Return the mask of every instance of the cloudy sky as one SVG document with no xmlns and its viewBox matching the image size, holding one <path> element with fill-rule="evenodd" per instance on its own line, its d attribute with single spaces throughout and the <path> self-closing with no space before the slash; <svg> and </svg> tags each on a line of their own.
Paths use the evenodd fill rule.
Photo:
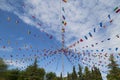
<svg viewBox="0 0 120 80">
<path fill-rule="evenodd" d="M 114 53 L 116 60 L 119 60 L 120 44 L 120 38 L 119 40 L 120 32 L 120 21 L 119 23 L 120 17 L 120 11 L 116 12 L 120 7 L 120 0 L 68 0 L 66 3 L 61 0 L 0 0 L 0 52 L 0 56 L 4 58 L 11 66 L 16 65 L 18 67 L 22 67 L 22 65 L 27 66 L 32 63 L 31 59 L 33 60 L 35 56 L 39 56 L 39 64 L 41 67 L 45 67 L 47 71 L 54 71 L 58 73 L 59 74 L 62 70 L 62 60 L 61 56 L 62 56 L 61 52 L 58 52 L 58 54 L 54 54 L 54 50 L 61 49 L 62 45 L 62 41 L 61 28 L 64 27 L 65 29 L 65 47 L 73 50 L 73 53 L 65 54 L 63 58 L 64 58 L 64 63 L 68 65 L 64 66 L 65 70 L 65 75 L 67 71 L 71 72 L 72 65 L 77 65 L 76 62 L 81 64 L 84 68 L 84 66 L 89 66 L 90 68 L 94 65 L 95 65 L 100 68 L 104 78 L 107 71 L 106 65 L 109 63 L 108 59 L 109 55 Z M 53 53 L 46 57 L 45 55 L 46 51 Z M 55 68 L 53 69 L 48 69 L 48 63 L 51 68 Z M 62 23 L 62 21 L 66 21 L 66 25 Z M 15 65 L 20 62 L 21 61 L 22 61 L 21 64 Z M 69 65 L 70 67 L 66 69 L 66 66 Z M 113 10 L 117 7 L 118 7 L 115 11 Z M 85 55 L 83 54 L 85 51 Z M 103 61 L 102 63 L 99 61 Z"/>
</svg>

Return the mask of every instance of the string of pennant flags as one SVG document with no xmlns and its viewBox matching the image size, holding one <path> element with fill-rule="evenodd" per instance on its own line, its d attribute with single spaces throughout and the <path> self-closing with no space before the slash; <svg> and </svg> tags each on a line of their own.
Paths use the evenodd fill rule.
<svg viewBox="0 0 120 80">
<path fill-rule="evenodd" d="M 80 54 L 81 53 L 76 54 L 80 56 L 76 56 L 73 54 L 75 52 L 70 52 L 65 54 L 67 55 L 65 56 L 69 57 L 70 55 L 70 58 L 68 58 L 72 61 L 77 59 L 75 58 L 78 58 L 82 60 L 85 58 L 81 57 L 83 58 L 79 57 L 83 55 L 84 55 L 84 57 L 87 55 L 89 55 L 90 58 L 90 55 L 94 57 L 94 58 L 98 56 L 100 57 L 100 56 L 104 57 L 102 56 L 107 57 L 108 57 L 109 54 L 107 53 L 106 52 L 103 56 L 102 54 L 104 53 L 101 53 L 97 54 L 99 53 L 89 54 L 91 53 L 87 54 L 88 53 L 84 52 Z M 27 61 L 28 60 L 24 58 L 22 58 L 21 61 L 23 60 Z M 12 55 L 10 55 L 11 59 L 11 61 L 14 56 Z M 30 58 L 28 58 L 29 61 L 30 59 L 33 60 L 35 59 L 31 59 L 32 57 L 31 55 Z M 40 56 L 34 55 L 34 57 L 38 57 Z M 24 55 L 23 55 L 24 57 L 26 56 Z M 73 59 L 73 60 L 70 59 L 74 58 Z M 120 52 L 119 55 L 120 57 Z M 49 55 L 48 57 L 50 57 Z M 116 49 L 117 51 L 117 48 Z M 40 58 L 39 57 L 39 59 L 40 59 Z M 85 60 L 86 60 L 87 59 L 85 59 Z M 24 61 L 23 62 L 24 64 Z"/>
<path fill-rule="evenodd" d="M 108 16 L 109 20 L 110 21 L 106 22 L 107 23 L 105 24 L 102 23 L 104 22 L 100 22 L 99 25 L 101 27 L 95 28 L 93 28 L 92 32 L 89 32 L 88 35 L 85 35 L 84 38 L 79 38 L 81 39 L 77 41 L 69 46 L 67 47 L 70 48 L 77 46 L 75 45 L 82 43 L 80 42 L 84 42 L 84 40 L 88 40 L 88 39 L 93 37 L 93 34 L 97 32 L 97 30 L 99 30 L 101 28 L 106 28 L 106 25 L 107 24 L 109 23 L 109 25 L 111 25 L 113 21 L 113 19 L 112 19 L 110 14 Z M 120 12 L 120 8 L 118 7 L 117 7 L 114 9 L 115 13 L 119 13 Z M 119 34 L 116 34 L 116 37 L 119 38 L 120 37 Z M 112 38 L 109 38 L 106 40 L 110 40 Z M 100 42 L 105 42 L 103 40 Z M 94 45 L 92 45 L 90 46 L 94 47 Z M 97 42 L 96 45 L 98 44 Z M 84 47 L 83 46 L 83 48 L 84 48 Z"/>
<path fill-rule="evenodd" d="M 72 63 L 73 66 L 76 63 L 74 62 L 78 58 L 78 61 L 80 61 L 80 58 L 83 61 L 84 61 L 83 64 L 89 65 L 88 64 L 86 64 L 87 62 L 86 62 L 88 60 L 87 58 L 86 59 L 85 58 L 84 59 L 82 55 L 84 55 L 84 57 L 86 56 L 89 55 L 89 58 L 91 56 L 95 58 L 96 57 L 99 56 L 99 57 L 102 56 L 102 57 L 104 56 L 104 57 L 108 57 L 108 53 L 105 53 L 104 55 L 102 56 L 103 53 L 99 53 L 99 55 L 98 55 L 98 53 L 91 54 L 89 53 L 88 55 L 86 52 L 83 52 L 81 54 L 79 53 L 77 54 L 77 56 L 76 55 L 74 55 L 75 52 L 73 52 L 72 51 L 68 53 L 66 53 L 66 56 L 69 57 L 69 60 Z M 23 61 L 23 64 L 24 62 L 27 61 L 27 59 L 24 58 L 20 60 L 25 60 L 25 61 Z M 34 58 L 32 58 L 32 55 L 31 58 L 28 58 L 28 60 L 34 60 Z M 11 58 L 11 60 L 14 60 L 12 59 L 14 56 L 13 55 L 10 55 Z M 39 57 L 40 56 L 34 55 L 34 57 L 36 56 L 36 57 Z M 48 63 L 52 63 L 53 60 L 50 62 L 47 63 L 48 64 Z M 115 48 L 116 50 L 118 50 L 118 48 Z M 120 52 L 118 57 L 119 59 L 120 53 Z M 100 64 L 101 62 L 98 65 L 100 66 L 101 64 Z M 89 63 L 91 59 L 89 59 Z M 98 64 L 93 62 L 95 64 Z M 25 55 L 23 55 L 25 57 Z M 48 56 L 49 58 L 50 56 Z M 78 55 L 80 55 L 78 56 Z M 31 58 L 32 58 L 32 59 Z M 40 59 L 40 58 L 39 59 Z M 11 61 L 12 62 L 12 61 Z M 17 62 L 16 62 L 17 63 Z M 85 63 L 86 62 L 86 63 Z"/>
<path fill-rule="evenodd" d="M 98 32 L 96 31 L 102 28 L 105 28 L 113 23 L 114 19 L 112 19 L 110 14 L 108 15 L 109 21 L 107 22 L 101 22 L 100 21 L 99 26 L 97 29 L 96 27 L 92 29 L 92 32 L 88 32 L 88 34 L 83 37 L 85 38 L 79 38 L 81 39 L 77 41 L 71 45 L 64 49 L 63 49 L 65 45 L 64 46 L 65 42 L 64 36 L 65 38 L 64 32 L 65 34 L 65 28 L 67 25 L 67 23 L 65 15 L 61 14 L 62 22 L 61 20 L 62 27 L 61 31 L 62 35 L 62 41 L 61 41 L 63 45 L 62 44 L 63 48 L 61 49 L 56 43 L 57 50 L 47 49 L 42 50 L 38 49 L 33 49 L 35 48 L 31 45 L 24 45 L 25 49 L 19 48 L 21 47 L 16 48 L 19 52 L 26 51 L 30 51 L 35 53 L 37 54 L 32 55 L 32 53 L 30 54 L 23 53 L 21 54 L 15 54 L 17 55 L 10 53 L 12 54 L 8 55 L 7 56 L 9 56 L 11 61 L 6 62 L 8 63 L 12 63 L 14 62 L 14 58 L 18 58 L 19 59 L 15 61 L 17 65 L 18 63 L 19 65 L 19 60 L 21 63 L 25 63 L 27 61 L 29 62 L 35 60 L 33 59 L 38 58 L 38 61 L 46 61 L 46 62 L 43 66 L 47 67 L 46 66 L 54 63 L 57 62 L 56 66 L 57 65 L 58 67 L 58 61 L 59 61 L 57 57 L 60 55 L 58 54 L 64 53 L 65 56 L 70 63 L 71 65 L 75 65 L 81 63 L 83 65 L 91 67 L 97 66 L 106 67 L 104 64 L 106 64 L 107 56 L 108 58 L 110 54 L 114 55 L 118 55 L 115 57 L 119 60 L 120 58 L 119 47 L 104 49 L 88 50 L 83 50 L 84 49 L 90 47 L 94 47 L 100 43 L 102 43 L 106 41 L 109 41 L 113 38 L 107 38 L 99 42 L 94 43 L 89 46 L 87 45 L 83 47 L 82 48 L 82 51 L 78 50 L 74 49 L 76 50 L 71 49 L 74 47 L 78 44 L 79 44 L 85 40 L 87 40 L 94 37 L 94 33 Z M 36 34 L 34 34 L 30 29 L 29 31 L 28 29 L 27 34 L 32 36 L 38 39 L 41 36 Z M 52 40 L 54 38 L 50 33 L 49 35 L 46 31 L 42 30 L 46 35 L 48 38 Z M 120 7 L 115 7 L 114 11 L 116 14 L 120 13 Z M 109 51 L 116 51 L 117 54 L 110 53 L 106 53 L 107 49 Z M 118 40 L 120 38 L 120 34 L 116 34 L 115 36 Z M 36 16 L 33 16 L 32 14 L 31 18 L 35 20 L 37 20 Z M 6 40 L 7 44 L 10 45 L 11 43 L 11 41 L 10 40 Z M 62 12 L 65 13 L 65 8 L 63 7 L 61 7 Z M 42 26 L 42 24 L 38 22 L 36 23 L 38 26 Z M 21 22 L 18 20 L 16 20 L 15 23 L 18 24 Z M 2 48 L 5 49 L 8 47 L 4 45 L 3 44 Z M 61 0 L 65 3 L 66 3 L 69 1 L 67 0 Z M 9 17 L 7 19 L 9 23 L 11 20 L 11 18 Z M 93 59 L 94 59 L 96 58 L 99 60 L 95 62 Z M 26 6 L 26 4 L 21 5 L 25 8 Z M 7 57 L 6 54 L 3 54 L 3 57 Z M 26 67 L 27 66 L 22 66 L 22 69 Z M 16 45 L 20 43 L 16 42 L 15 42 Z M 0 42 L 2 42 L 2 39 L 0 39 Z M 102 59 L 105 59 L 105 61 L 102 61 Z M 105 71 L 101 71 L 105 73 L 107 72 Z M 109 23 L 109 25 L 105 25 Z M 22 58 L 18 57 L 21 56 Z M 56 68 L 57 70 L 57 67 Z"/>
</svg>

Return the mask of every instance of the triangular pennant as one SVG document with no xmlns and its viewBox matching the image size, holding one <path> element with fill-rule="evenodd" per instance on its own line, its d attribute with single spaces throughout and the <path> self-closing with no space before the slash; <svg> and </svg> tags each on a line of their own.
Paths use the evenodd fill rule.
<svg viewBox="0 0 120 80">
<path fill-rule="evenodd" d="M 119 8 L 116 12 L 116 13 L 120 12 L 120 10 Z"/>
<path fill-rule="evenodd" d="M 100 27 L 102 27 L 103 26 L 101 21 L 100 23 Z"/>
<path fill-rule="evenodd" d="M 114 10 L 115 11 L 119 8 L 117 7 L 115 7 Z"/>
<path fill-rule="evenodd" d="M 65 21 L 65 16 L 63 14 L 62 16 Z"/>
<path fill-rule="evenodd" d="M 86 40 L 88 39 L 87 36 L 84 36 Z"/>
<path fill-rule="evenodd" d="M 94 32 L 96 32 L 96 28 L 94 28 Z"/>
<path fill-rule="evenodd" d="M 109 19 L 111 19 L 110 13 L 108 16 Z"/>
<path fill-rule="evenodd" d="M 80 39 L 80 42 L 83 42 L 83 39 Z"/>
<path fill-rule="evenodd" d="M 68 1 L 66 0 L 62 0 L 66 3 Z"/>
<path fill-rule="evenodd" d="M 89 31 L 89 36 L 92 37 L 92 35 Z"/>
</svg>

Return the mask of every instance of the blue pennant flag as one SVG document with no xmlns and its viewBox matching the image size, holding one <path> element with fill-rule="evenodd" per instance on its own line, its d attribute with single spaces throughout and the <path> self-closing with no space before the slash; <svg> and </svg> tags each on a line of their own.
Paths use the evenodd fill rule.
<svg viewBox="0 0 120 80">
<path fill-rule="evenodd" d="M 101 28 L 103 26 L 101 21 L 100 26 Z"/>
</svg>

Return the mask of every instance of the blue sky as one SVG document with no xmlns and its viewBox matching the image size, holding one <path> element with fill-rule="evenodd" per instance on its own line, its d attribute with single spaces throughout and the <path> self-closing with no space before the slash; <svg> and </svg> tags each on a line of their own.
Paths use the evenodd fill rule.
<svg viewBox="0 0 120 80">
<path fill-rule="evenodd" d="M 42 67 L 46 69 L 47 72 L 52 71 L 57 72 L 58 76 L 60 74 L 62 70 L 61 65 L 62 61 L 61 56 L 61 54 L 51 55 L 53 56 L 49 55 L 48 57 L 44 56 L 45 53 L 44 50 L 48 51 L 49 49 L 49 52 L 53 50 L 54 51 L 58 49 L 61 49 L 61 43 L 54 38 L 54 35 L 51 40 L 50 38 L 50 34 L 41 31 L 33 26 L 26 24 L 20 19 L 15 15 L 11 13 L 1 10 L 0 11 L 0 25 L 1 23 L 0 32 L 0 48 L 0 57 L 2 57 L 6 62 L 6 63 L 10 65 L 10 68 L 15 68 L 22 69 L 22 70 L 33 63 L 35 56 L 34 58 L 35 54 L 38 58 L 38 63 L 39 67 Z M 65 60 L 65 65 L 67 62 L 67 65 L 71 66 L 71 64 L 67 59 L 63 59 Z M 69 71 L 71 67 L 67 69 L 64 71 Z M 29 30 L 32 33 L 28 34 Z M 10 19 L 10 21 L 8 21 L 8 16 Z M 16 23 L 16 20 L 20 22 L 18 23 Z M 13 56 L 11 59 L 11 55 Z M 48 34 L 49 36 L 46 35 Z M 32 58 L 32 62 L 31 60 Z M 3 48 L 4 47 L 6 48 Z M 30 48 L 31 47 L 33 48 Z"/>
<path fill-rule="evenodd" d="M 107 78 L 105 78 L 107 71 L 108 73 L 108 68 L 106 67 L 109 62 L 108 58 L 110 54 L 114 54 L 116 60 L 119 64 L 120 56 L 120 37 L 119 39 L 120 33 L 120 22 L 119 24 L 120 16 L 120 12 L 115 12 L 120 9 L 120 1 L 118 0 L 89 0 L 91 1 L 85 0 L 70 0 L 66 3 L 61 0 L 50 0 L 52 1 L 46 0 L 42 1 L 42 0 L 7 0 L 0 0 L 0 54 L 1 52 L 0 57 L 4 58 L 7 64 L 11 65 L 11 68 L 17 67 L 20 69 L 22 69 L 26 67 L 32 63 L 36 55 L 39 58 L 38 63 L 40 67 L 44 67 L 48 72 L 53 71 L 57 73 L 58 76 L 61 73 L 62 69 L 62 52 L 56 50 L 61 49 L 62 45 L 61 36 L 61 28 L 64 27 L 65 29 L 65 47 L 73 51 L 70 51 L 64 54 L 64 70 L 65 74 L 72 71 L 72 66 L 75 65 L 77 70 L 78 69 L 77 65 L 80 64 L 84 67 L 85 66 L 89 66 L 91 69 L 94 65 L 98 67 L 99 67 L 102 73 L 104 80 Z M 65 21 L 67 23 L 66 25 L 62 24 L 62 21 Z M 113 9 L 117 7 L 119 8 L 115 11 Z M 57 51 L 57 54 L 55 54 L 55 51 Z M 48 54 L 50 55 L 46 56 L 44 56 Z M 63 17 L 64 15 L 65 19 Z M 86 35 L 87 39 L 85 37 Z M 107 16 L 110 15 L 109 17 Z M 89 35 L 91 34 L 92 36 Z"/>
</svg>

